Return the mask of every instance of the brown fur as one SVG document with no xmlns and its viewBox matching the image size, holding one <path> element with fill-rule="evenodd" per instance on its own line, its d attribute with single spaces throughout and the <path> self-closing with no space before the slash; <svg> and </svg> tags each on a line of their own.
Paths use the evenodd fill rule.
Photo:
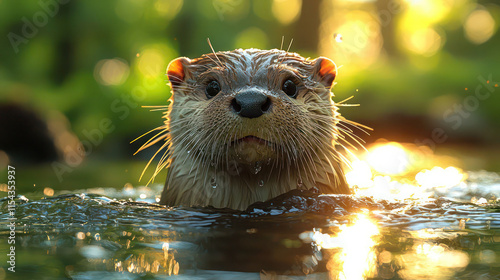
<svg viewBox="0 0 500 280">
<path fill-rule="evenodd" d="M 345 158 L 336 151 L 337 139 L 345 137 L 339 132 L 342 119 L 337 111 L 330 89 L 336 74 L 335 64 L 326 58 L 306 59 L 297 54 L 278 50 L 238 50 L 208 54 L 196 59 L 178 58 L 169 64 L 168 75 L 173 88 L 172 103 L 166 114 L 165 125 L 157 136 L 150 140 L 145 147 L 164 139 L 165 152 L 159 165 L 159 169 L 169 166 L 167 178 L 160 203 L 172 206 L 202 206 L 227 207 L 235 209 L 243 209 L 253 202 L 267 200 L 288 191 L 299 188 L 308 189 L 316 188 L 323 193 L 350 193 L 340 164 Z M 231 110 L 231 101 L 239 91 L 250 88 L 264 92 L 272 101 L 272 109 L 258 118 L 243 118 Z M 284 81 L 292 76 L 297 82 L 298 94 L 296 98 L 289 97 L 281 89 Z M 221 84 L 221 92 L 209 99 L 204 93 L 208 81 L 215 79 Z M 235 141 L 249 135 L 264 139 L 267 144 L 241 143 Z"/>
</svg>

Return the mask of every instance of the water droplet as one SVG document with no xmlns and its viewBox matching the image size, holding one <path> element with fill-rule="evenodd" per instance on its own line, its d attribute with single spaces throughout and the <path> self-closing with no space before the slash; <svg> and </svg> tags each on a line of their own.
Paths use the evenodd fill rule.
<svg viewBox="0 0 500 280">
<path fill-rule="evenodd" d="M 187 152 L 189 155 L 191 151 L 189 150 Z"/>
<path fill-rule="evenodd" d="M 333 37 L 334 39 L 337 43 L 341 43 L 343 40 L 343 39 L 342 35 L 338 33 L 334 33 Z"/>
<path fill-rule="evenodd" d="M 262 166 L 260 161 L 257 161 L 254 166 L 253 172 L 254 174 L 258 174 L 262 169 Z"/>
<path fill-rule="evenodd" d="M 216 189 L 217 187 L 216 178 L 214 177 L 212 177 L 210 181 L 210 183 L 213 189 Z"/>
<path fill-rule="evenodd" d="M 304 188 L 304 185 L 302 180 L 300 179 L 302 178 L 298 178 L 297 181 L 297 189 L 299 189 L 299 190 Z"/>
<path fill-rule="evenodd" d="M 264 186 L 264 181 L 262 180 L 259 181 L 259 186 L 262 187 Z"/>
</svg>

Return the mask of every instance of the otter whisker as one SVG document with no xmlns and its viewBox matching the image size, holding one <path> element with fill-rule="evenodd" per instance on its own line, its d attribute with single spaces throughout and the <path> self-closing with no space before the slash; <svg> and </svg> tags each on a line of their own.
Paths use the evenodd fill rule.
<svg viewBox="0 0 500 280">
<path fill-rule="evenodd" d="M 153 155 L 146 165 L 146 166 L 140 176 L 139 181 L 141 180 L 145 172 L 153 160 L 160 151 L 164 148 L 168 146 L 168 144 L 167 142 L 163 144 L 160 149 L 158 149 L 154 155 Z M 150 181 L 148 181 L 148 185 L 149 183 L 153 178 L 151 178 Z"/>
<path fill-rule="evenodd" d="M 291 39 L 287 50 L 237 50 L 229 52 L 215 52 L 209 39 L 207 39 L 212 52 L 194 60 L 183 58 L 169 64 L 167 71 L 173 93 L 170 105 L 149 107 L 154 111 L 163 111 L 164 126 L 156 128 L 142 136 L 154 135 L 138 150 L 142 150 L 164 141 L 145 167 L 148 168 L 152 161 L 159 159 L 151 180 L 165 168 L 169 168 L 167 179 L 160 203 L 174 205 L 210 205 L 221 207 L 245 208 L 249 203 L 259 200 L 265 200 L 300 186 L 310 189 L 316 186 L 320 191 L 350 193 L 340 166 L 350 165 L 343 153 L 352 153 L 364 141 L 353 132 L 367 129 L 344 119 L 337 111 L 337 106 L 352 106 L 345 103 L 352 98 L 335 103 L 331 98 L 330 88 L 334 83 L 327 79 L 322 79 L 325 75 L 334 76 L 335 64 L 324 57 L 312 61 L 294 53 L 288 53 L 294 40 Z M 248 94 L 244 102 L 256 102 L 265 95 L 273 110 L 264 110 L 260 104 L 242 109 L 246 105 L 237 100 L 246 89 Z M 291 74 L 303 87 L 283 89 L 283 81 Z M 213 191 L 210 183 L 216 183 L 218 188 Z M 253 110 L 248 108 L 262 108 L 262 112 Z M 268 178 L 264 185 L 259 181 Z M 286 38 L 282 37 L 281 49 Z M 345 149 L 341 154 L 338 149 Z"/>
<path fill-rule="evenodd" d="M 351 96 L 341 101 L 337 102 L 335 102 L 335 105 L 339 106 L 342 105 L 342 106 L 353 105 L 359 106 L 359 104 L 343 104 L 346 102 L 352 99 L 353 98 L 355 97 L 353 96 Z"/>
<path fill-rule="evenodd" d="M 351 125 L 354 127 L 355 127 L 366 134 L 369 135 L 369 132 L 365 131 L 364 129 L 372 131 L 373 129 L 369 127 L 358 123 L 350 120 L 348 120 L 342 117 L 340 117 L 339 120 L 339 122 Z"/>
<path fill-rule="evenodd" d="M 161 130 L 160 129 L 164 130 L 166 127 L 166 125 L 162 125 L 162 126 L 157 127 L 145 133 L 131 141 L 130 143 L 132 143 L 145 136 L 148 134 L 149 134 L 157 130 Z"/>
<path fill-rule="evenodd" d="M 364 143 L 366 143 L 363 139 L 358 136 L 351 131 L 346 130 L 342 127 L 338 127 L 338 130 L 344 134 L 346 136 L 350 138 L 354 141 L 359 145 L 362 146 L 364 146 Z"/>
<path fill-rule="evenodd" d="M 154 173 L 151 178 L 150 181 L 154 182 L 154 177 L 155 179 L 157 175 L 168 166 L 169 162 L 170 154 L 171 154 L 169 149 L 167 148 L 162 156 L 159 161 L 154 172 Z"/>
<path fill-rule="evenodd" d="M 159 141 L 167 137 L 168 137 L 168 129 L 164 127 L 163 126 L 163 130 L 159 132 L 144 143 L 134 154 L 134 155 L 143 150 L 153 145 Z"/>
<path fill-rule="evenodd" d="M 223 68 L 224 68 L 224 65 L 222 63 L 214 50 L 214 49 L 211 43 L 209 38 L 207 38 L 207 41 L 212 51 L 212 52 L 217 59 L 219 63 L 218 65 Z"/>
</svg>

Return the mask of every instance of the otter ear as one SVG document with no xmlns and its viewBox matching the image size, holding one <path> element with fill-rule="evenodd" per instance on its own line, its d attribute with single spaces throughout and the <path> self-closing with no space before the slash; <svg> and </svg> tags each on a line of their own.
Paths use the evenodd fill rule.
<svg viewBox="0 0 500 280">
<path fill-rule="evenodd" d="M 334 62 L 331 60 L 327 58 L 323 57 L 318 57 L 320 58 L 315 59 L 315 63 L 313 72 L 316 79 L 322 83 L 325 87 L 329 89 L 332 85 L 337 73 L 337 68 Z"/>
<path fill-rule="evenodd" d="M 180 85 L 185 81 L 187 66 L 189 66 L 191 62 L 192 61 L 188 58 L 184 57 L 179 57 L 170 62 L 167 68 L 167 75 L 172 87 L 174 88 Z"/>
</svg>

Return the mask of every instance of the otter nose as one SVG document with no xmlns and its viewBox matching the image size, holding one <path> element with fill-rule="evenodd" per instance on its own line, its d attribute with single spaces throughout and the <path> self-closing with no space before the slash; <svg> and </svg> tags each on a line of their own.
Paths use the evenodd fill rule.
<svg viewBox="0 0 500 280">
<path fill-rule="evenodd" d="M 249 90 L 238 93 L 232 101 L 231 104 L 232 107 L 236 113 L 243 117 L 250 118 L 256 118 L 260 116 L 268 111 L 271 105 L 271 100 L 263 93 L 258 91 L 252 90 Z"/>
</svg>

